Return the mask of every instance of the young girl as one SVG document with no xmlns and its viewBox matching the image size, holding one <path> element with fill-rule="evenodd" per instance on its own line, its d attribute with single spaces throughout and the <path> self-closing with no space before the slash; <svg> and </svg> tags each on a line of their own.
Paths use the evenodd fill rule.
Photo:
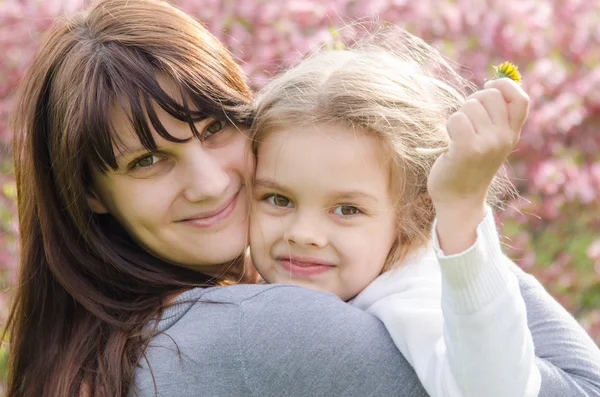
<svg viewBox="0 0 600 397">
<path fill-rule="evenodd" d="M 270 82 L 257 97 L 253 136 L 257 165 L 250 239 L 253 262 L 268 283 L 290 283 L 331 292 L 380 318 L 431 396 L 538 396 L 541 375 L 535 365 L 533 344 L 517 279 L 502 253 L 491 210 L 485 200 L 511 186 L 495 175 L 517 142 L 528 111 L 528 97 L 513 80 L 503 79 L 488 82 L 484 89 L 464 98 L 471 86 L 458 76 L 436 51 L 422 41 L 407 34 L 392 46 L 365 44 L 342 51 L 321 52 Z M 418 148 L 435 148 L 449 145 L 449 151 L 436 159 Z"/>
</svg>

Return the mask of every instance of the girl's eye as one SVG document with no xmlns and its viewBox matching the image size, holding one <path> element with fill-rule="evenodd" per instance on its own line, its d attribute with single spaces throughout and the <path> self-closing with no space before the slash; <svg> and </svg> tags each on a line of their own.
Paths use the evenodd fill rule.
<svg viewBox="0 0 600 397">
<path fill-rule="evenodd" d="M 275 194 L 271 195 L 270 195 L 266 198 L 269 203 L 277 207 L 291 207 L 291 201 L 285 197 L 280 195 Z"/>
<path fill-rule="evenodd" d="M 133 168 L 146 168 L 151 166 L 155 164 L 161 160 L 162 158 L 158 156 L 154 155 L 149 155 L 139 159 L 134 163 Z"/>
<path fill-rule="evenodd" d="M 347 216 L 351 216 L 359 214 L 361 212 L 357 207 L 349 205 L 340 205 L 335 208 L 334 212 L 336 215 Z"/>
<path fill-rule="evenodd" d="M 207 125 L 204 132 L 204 137 L 206 138 L 211 136 L 219 132 L 224 128 L 224 124 L 222 121 L 216 120 Z"/>
</svg>

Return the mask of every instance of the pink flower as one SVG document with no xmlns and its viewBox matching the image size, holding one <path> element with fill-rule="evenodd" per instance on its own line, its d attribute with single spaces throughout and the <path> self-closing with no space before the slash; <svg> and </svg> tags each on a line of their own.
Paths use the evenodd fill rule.
<svg viewBox="0 0 600 397">
<path fill-rule="evenodd" d="M 596 273 L 600 274 L 600 239 L 598 239 L 591 243 L 586 250 L 586 254 L 594 263 L 594 270 L 595 268 Z"/>
</svg>

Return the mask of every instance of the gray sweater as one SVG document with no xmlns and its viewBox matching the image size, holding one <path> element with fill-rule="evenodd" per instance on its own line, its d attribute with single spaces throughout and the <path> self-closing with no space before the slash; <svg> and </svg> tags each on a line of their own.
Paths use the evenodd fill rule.
<svg viewBox="0 0 600 397">
<path fill-rule="evenodd" d="M 191 290 L 181 295 L 165 313 L 135 376 L 135 385 L 129 395 L 168 397 L 192 396 L 221 397 L 253 396 L 258 397 L 280 396 L 287 397 L 340 396 L 348 397 L 383 396 L 427 397 L 412 368 L 399 352 L 383 326 L 375 317 L 343 302 L 335 295 L 287 285 L 239 285 Z M 600 396 L 600 350 L 573 318 L 544 289 L 532 276 L 519 273 L 520 288 L 528 310 L 528 323 L 533 335 L 538 367 L 542 377 L 540 397 Z"/>
</svg>

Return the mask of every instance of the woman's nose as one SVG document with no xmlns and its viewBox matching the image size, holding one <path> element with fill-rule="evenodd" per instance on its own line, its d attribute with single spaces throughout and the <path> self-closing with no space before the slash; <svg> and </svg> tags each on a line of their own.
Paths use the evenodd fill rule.
<svg viewBox="0 0 600 397">
<path fill-rule="evenodd" d="M 194 142 L 198 147 L 191 151 L 189 158 L 184 162 L 188 165 L 184 169 L 186 183 L 183 194 L 188 201 L 194 202 L 223 197 L 226 192 L 231 181 L 226 169 L 216 156 L 219 153 L 212 153 L 202 148 L 200 142 Z"/>
</svg>

